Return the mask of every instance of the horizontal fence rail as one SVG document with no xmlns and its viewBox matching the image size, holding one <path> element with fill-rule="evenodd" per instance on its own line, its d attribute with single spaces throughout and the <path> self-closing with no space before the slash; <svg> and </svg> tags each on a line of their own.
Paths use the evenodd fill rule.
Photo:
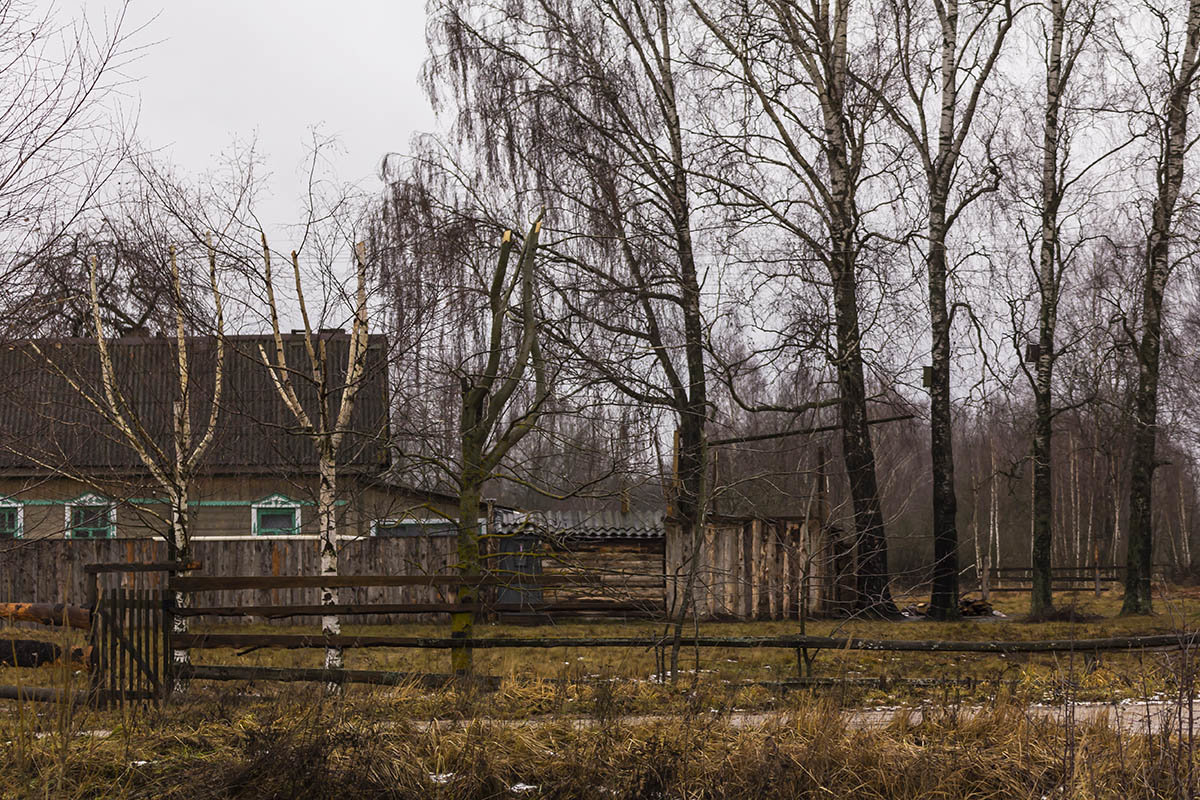
<svg viewBox="0 0 1200 800">
<path fill-rule="evenodd" d="M 169 580 L 169 588 L 174 591 L 218 591 L 248 589 L 261 590 L 303 588 L 340 588 L 418 586 L 542 587 L 555 586 L 658 586 L 664 585 L 666 575 L 641 575 L 633 576 L 585 574 L 573 575 L 535 575 L 490 573 L 479 577 L 455 575 L 376 575 L 296 576 L 210 576 L 176 577 Z"/>
<path fill-rule="evenodd" d="M 202 606 L 175 609 L 176 616 L 249 616 L 273 619 L 300 616 L 320 616 L 332 614 L 343 616 L 355 616 L 381 614 L 434 613 L 493 611 L 501 613 L 540 613 L 602 611 L 619 612 L 661 612 L 662 606 L 646 602 L 630 601 L 626 602 L 601 600 L 591 601 L 582 600 L 570 602 L 492 603 L 488 604 L 426 603 L 393 604 L 385 603 L 374 603 L 241 606 Z"/>
<path fill-rule="evenodd" d="M 1186 649 L 1200 644 L 1199 631 L 1190 633 L 1066 640 L 997 641 L 888 640 L 808 636 L 748 637 L 686 636 L 679 639 L 682 647 L 725 648 L 759 648 L 851 650 L 893 652 L 985 653 L 1006 655 L 1028 653 L 1079 653 L 1159 649 Z M 593 647 L 654 648 L 673 644 L 672 637 L 495 637 L 412 637 L 379 635 L 253 634 L 198 633 L 173 636 L 174 645 L 185 648 L 276 648 L 285 649 L 337 647 L 352 648 L 376 647 L 430 649 L 469 647 L 475 649 Z"/>
<path fill-rule="evenodd" d="M 188 665 L 178 669 L 179 676 L 185 679 L 267 681 L 339 683 L 355 683 L 382 686 L 418 685 L 435 689 L 463 680 L 463 676 L 448 674 L 401 672 L 376 670 L 212 665 Z M 501 683 L 498 676 L 475 676 L 472 680 L 484 686 L 495 688 Z"/>
<path fill-rule="evenodd" d="M 824 650 L 988 654 L 999 655 L 1073 653 L 1091 655 L 1103 652 L 1186 649 L 1200 644 L 1200 630 L 1172 634 L 1027 641 L 955 641 L 875 639 L 797 635 L 777 636 L 666 636 L 644 635 L 608 637 L 554 636 L 522 637 L 492 637 L 196 632 L 172 634 L 171 646 L 179 650 L 233 649 L 247 652 L 259 649 L 384 648 L 431 650 L 460 650 L 583 648 L 632 648 L 656 651 L 656 660 L 667 647 L 704 648 L 783 649 L 795 651 L 802 674 L 806 663 L 811 678 L 811 654 Z M 438 574 L 404 575 L 172 576 L 168 582 L 168 598 L 173 592 L 194 593 L 224 591 L 402 586 L 454 587 L 605 586 L 606 576 L 591 574 L 530 575 L 517 572 L 492 571 L 476 576 Z M 479 602 L 467 604 L 446 601 L 409 603 L 357 602 L 331 604 L 185 604 L 172 612 L 187 617 L 277 617 L 325 615 L 368 616 L 379 614 L 508 611 L 520 613 L 550 613 L 567 608 L 580 611 L 621 609 L 662 612 L 663 606 L 644 602 L 580 598 L 552 603 L 531 600 L 518 603 Z M 302 681 L 396 685 L 418 682 L 434 686 L 456 678 L 485 684 L 498 678 L 485 676 L 457 676 L 377 670 L 268 667 L 219 664 L 193 664 L 181 668 L 180 678 L 219 680 Z M 642 579 L 661 582 L 663 576 L 653 575 Z"/>
</svg>

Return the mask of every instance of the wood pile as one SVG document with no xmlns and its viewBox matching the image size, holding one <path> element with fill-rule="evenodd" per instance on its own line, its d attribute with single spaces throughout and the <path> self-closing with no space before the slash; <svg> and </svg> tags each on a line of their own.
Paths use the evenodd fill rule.
<svg viewBox="0 0 1200 800">
<path fill-rule="evenodd" d="M 964 597 L 959 600 L 959 612 L 962 617 L 986 617 L 995 616 L 995 612 L 991 603 L 980 599 L 973 599 Z M 905 616 L 927 616 L 929 605 L 926 601 L 904 607 L 901 611 Z"/>
</svg>

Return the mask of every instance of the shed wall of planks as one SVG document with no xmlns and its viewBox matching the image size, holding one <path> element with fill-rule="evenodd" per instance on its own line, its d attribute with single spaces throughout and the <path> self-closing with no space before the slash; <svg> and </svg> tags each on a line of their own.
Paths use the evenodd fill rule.
<svg viewBox="0 0 1200 800">
<path fill-rule="evenodd" d="M 732 519 L 710 524 L 700 537 L 692 606 L 702 618 L 747 619 L 796 619 L 804 608 L 813 615 L 832 613 L 851 599 L 846 577 L 852 578 L 852 564 L 847 564 L 840 540 L 813 520 Z M 667 525 L 665 553 L 668 608 L 677 608 L 683 596 L 692 562 L 692 544 L 675 523 Z"/>
</svg>

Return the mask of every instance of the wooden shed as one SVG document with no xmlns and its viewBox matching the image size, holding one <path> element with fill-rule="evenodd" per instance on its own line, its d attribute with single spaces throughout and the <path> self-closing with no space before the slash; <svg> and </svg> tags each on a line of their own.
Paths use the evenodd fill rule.
<svg viewBox="0 0 1200 800">
<path fill-rule="evenodd" d="M 666 533 L 667 606 L 675 609 L 683 599 L 694 560 L 695 575 L 692 593 L 693 610 L 703 618 L 730 619 L 798 619 L 802 614 L 825 615 L 848 611 L 853 603 L 854 562 L 851 541 L 818 517 L 755 517 L 710 515 L 709 524 L 693 544 L 677 522 L 668 522 Z"/>
<path fill-rule="evenodd" d="M 496 548 L 502 572 L 519 567 L 520 572 L 585 577 L 580 585 L 547 587 L 539 592 L 538 601 L 571 608 L 594 607 L 597 612 L 616 611 L 626 614 L 637 612 L 644 616 L 662 615 L 665 589 L 664 568 L 665 525 L 662 512 L 656 510 L 616 511 L 568 510 L 500 514 L 495 527 Z M 535 597 L 523 598 L 533 603 Z"/>
</svg>

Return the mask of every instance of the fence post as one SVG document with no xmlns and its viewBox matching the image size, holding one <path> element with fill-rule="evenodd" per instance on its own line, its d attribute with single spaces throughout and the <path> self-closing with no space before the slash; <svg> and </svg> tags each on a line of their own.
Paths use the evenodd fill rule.
<svg viewBox="0 0 1200 800">
<path fill-rule="evenodd" d="M 101 628 L 102 624 L 100 594 L 98 586 L 100 579 L 98 574 L 92 574 L 88 587 L 88 604 L 90 611 L 90 623 L 88 633 L 86 654 L 89 690 L 88 695 L 89 703 L 95 707 L 103 708 L 105 704 L 102 692 L 103 682 L 102 645 Z"/>
<path fill-rule="evenodd" d="M 175 693 L 177 686 L 174 655 L 175 649 L 174 633 L 175 625 L 175 599 L 178 592 L 170 586 L 176 574 L 174 568 L 168 572 L 167 590 L 162 593 L 162 639 L 163 643 L 162 652 L 162 678 L 161 688 L 164 703 Z M 190 653 L 187 661 L 190 665 Z"/>
</svg>

